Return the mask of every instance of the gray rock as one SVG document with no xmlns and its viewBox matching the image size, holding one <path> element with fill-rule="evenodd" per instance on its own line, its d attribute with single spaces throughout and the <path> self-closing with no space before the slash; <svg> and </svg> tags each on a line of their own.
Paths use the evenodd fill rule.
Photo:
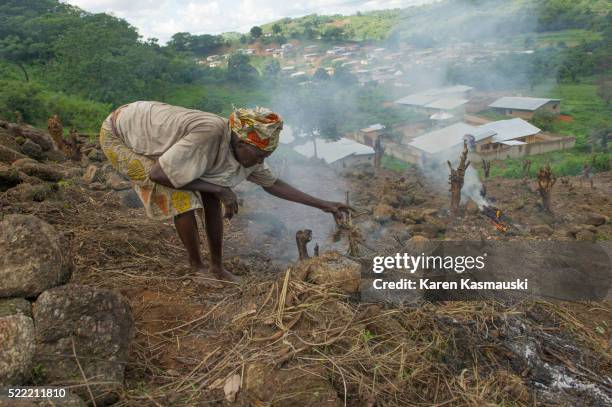
<svg viewBox="0 0 612 407">
<path fill-rule="evenodd" d="M 56 165 L 52 164 L 45 164 L 23 160 L 20 160 L 13 163 L 12 166 L 19 169 L 22 172 L 30 176 L 36 177 L 46 181 L 53 182 L 57 182 L 63 179 L 64 175 L 63 176 L 62 168 Z"/>
<path fill-rule="evenodd" d="M 549 236 L 553 234 L 554 230 L 549 226 L 545 224 L 538 224 L 540 225 L 535 225 L 531 227 L 531 233 L 538 236 Z"/>
<path fill-rule="evenodd" d="M 32 297 L 36 296 L 46 289 L 65 283 L 70 277 L 73 269 L 73 265 L 69 249 L 62 235 L 57 232 L 51 225 L 31 215 L 7 215 L 0 224 L 0 279 L 0 297 Z"/>
<path fill-rule="evenodd" d="M 608 217 L 602 214 L 596 213 L 593 213 L 589 214 L 584 223 L 588 225 L 599 226 L 603 225 L 608 222 Z"/>
<path fill-rule="evenodd" d="M 46 382 L 60 385 L 83 384 L 83 378 L 74 356 L 74 352 L 88 380 L 103 383 L 90 386 L 98 405 L 105 405 L 116 401 L 123 385 L 125 366 L 128 360 L 128 347 L 134 332 L 134 323 L 130 307 L 125 299 L 113 291 L 71 284 L 44 291 L 33 305 L 33 312 L 36 330 L 36 362 L 42 366 Z M 87 401 L 89 397 L 86 387 L 79 387 L 74 391 Z"/>
<path fill-rule="evenodd" d="M 19 159 L 26 158 L 26 156 L 20 152 L 7 147 L 2 145 L 0 145 L 0 162 L 6 163 L 10 164 Z"/>
<path fill-rule="evenodd" d="M 126 207 L 134 209 L 142 208 L 143 204 L 136 192 L 132 189 L 127 190 L 119 192 L 122 202 Z"/>
<path fill-rule="evenodd" d="M 16 151 L 20 151 L 20 149 L 19 145 L 13 136 L 9 135 L 7 131 L 1 128 L 0 133 L 0 145 Z"/>
<path fill-rule="evenodd" d="M 0 317 L 3 317 L 16 314 L 21 314 L 32 318 L 32 308 L 30 302 L 23 298 L 7 298 L 5 299 L 0 299 Z"/>
<path fill-rule="evenodd" d="M 46 159 L 50 161 L 61 163 L 66 161 L 66 156 L 63 152 L 59 150 L 53 149 L 54 150 L 49 150 L 45 155 Z"/>
<path fill-rule="evenodd" d="M 43 151 L 48 151 L 53 149 L 54 144 L 51 136 L 47 133 L 39 129 L 29 126 L 22 126 L 14 133 L 32 141 L 37 144 L 41 147 Z"/>
<path fill-rule="evenodd" d="M 9 167 L 4 164 L 0 163 L 0 192 L 3 192 L 9 189 L 14 187 L 19 184 L 23 181 L 20 176 L 18 171 L 16 169 Z"/>
<path fill-rule="evenodd" d="M 7 196 L 23 201 L 29 201 L 42 202 L 56 194 L 59 189 L 58 185 L 54 183 L 46 183 L 42 182 L 34 184 L 35 183 L 30 183 L 24 180 L 24 182 L 7 191 Z M 31 176 L 30 179 L 34 179 Z"/>
<path fill-rule="evenodd" d="M 32 363 L 35 349 L 34 334 L 34 325 L 31 318 L 20 313 L 16 314 L 0 317 L 0 386 L 17 385 L 23 384 L 29 379 L 32 369 Z"/>
<path fill-rule="evenodd" d="M 92 161 L 96 161 L 101 162 L 106 160 L 106 156 L 103 153 L 103 152 L 95 148 L 92 148 L 87 155 L 88 158 Z"/>
<path fill-rule="evenodd" d="M 27 139 L 21 147 L 21 151 L 28 156 L 37 160 L 39 160 L 43 158 L 43 151 L 41 147 L 37 144 L 31 140 Z"/>
<path fill-rule="evenodd" d="M 580 241 L 584 241 L 595 242 L 596 238 L 596 234 L 586 229 L 583 229 L 578 232 L 575 236 L 576 240 Z"/>
</svg>

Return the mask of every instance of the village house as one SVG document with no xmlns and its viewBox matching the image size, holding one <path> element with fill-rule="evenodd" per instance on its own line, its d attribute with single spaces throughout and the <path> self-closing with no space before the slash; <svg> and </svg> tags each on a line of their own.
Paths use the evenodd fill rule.
<svg viewBox="0 0 612 407">
<path fill-rule="evenodd" d="M 336 141 L 326 140 L 314 137 L 314 141 L 310 140 L 305 143 L 293 148 L 299 154 L 307 158 L 311 158 L 320 159 L 335 169 L 340 169 L 354 166 L 359 164 L 373 162 L 374 149 L 350 139 L 346 138 L 342 138 Z"/>
<path fill-rule="evenodd" d="M 385 126 L 379 123 L 377 123 L 361 129 L 354 134 L 352 138 L 362 144 L 372 147 L 374 147 L 376 140 L 384 134 Z"/>
<path fill-rule="evenodd" d="M 542 133 L 540 129 L 519 118 L 492 122 L 478 126 L 474 126 L 463 122 L 458 122 L 446 127 L 431 131 L 406 141 L 399 149 L 398 155 L 403 155 L 407 161 L 417 164 L 439 161 L 444 161 L 459 148 L 463 145 L 464 140 L 468 134 L 475 144 L 470 153 L 471 160 L 478 160 L 482 158 L 490 160 L 525 157 L 525 156 L 572 148 L 575 143 L 575 138 L 556 136 Z"/>
<path fill-rule="evenodd" d="M 285 74 L 289 74 L 295 71 L 295 66 L 286 66 L 281 68 L 281 73 Z"/>
<path fill-rule="evenodd" d="M 502 97 L 489 105 L 490 108 L 502 114 L 525 119 L 530 119 L 537 113 L 542 112 L 546 112 L 558 115 L 560 112 L 560 99 L 533 98 L 531 97 Z"/>
<path fill-rule="evenodd" d="M 557 136 L 544 133 L 537 127 L 520 118 L 492 122 L 479 126 L 480 129 L 486 129 L 494 131 L 496 134 L 486 143 L 479 144 L 477 152 L 480 157 L 491 160 L 498 159 L 517 158 L 530 155 L 547 153 L 552 151 L 565 150 L 574 147 L 576 138 L 568 136 Z"/>
<path fill-rule="evenodd" d="M 319 57 L 319 54 L 317 53 L 310 53 L 308 54 L 304 54 L 303 57 L 305 60 L 310 61 L 315 59 Z"/>
</svg>

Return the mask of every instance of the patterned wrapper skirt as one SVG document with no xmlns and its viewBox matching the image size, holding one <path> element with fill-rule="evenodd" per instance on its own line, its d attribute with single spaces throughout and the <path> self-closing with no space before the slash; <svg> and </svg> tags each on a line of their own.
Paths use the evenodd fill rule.
<svg viewBox="0 0 612 407">
<path fill-rule="evenodd" d="M 136 153 L 129 149 L 121 139 L 113 133 L 109 115 L 101 127 L 99 139 L 102 150 L 115 170 L 131 180 L 133 188 L 143 203 L 147 216 L 152 219 L 163 220 L 171 218 L 179 214 L 204 207 L 199 194 L 195 192 L 170 188 L 156 183 L 150 180 L 148 175 L 151 168 L 156 162 L 153 158 Z"/>
</svg>

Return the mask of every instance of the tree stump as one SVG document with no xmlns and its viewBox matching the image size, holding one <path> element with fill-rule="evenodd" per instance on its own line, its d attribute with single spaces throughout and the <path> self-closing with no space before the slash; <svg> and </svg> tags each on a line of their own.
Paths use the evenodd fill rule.
<svg viewBox="0 0 612 407">
<path fill-rule="evenodd" d="M 585 161 L 583 166 L 582 175 L 583 180 L 590 184 L 591 189 L 593 189 L 594 185 L 593 186 L 592 172 L 592 168 L 590 164 L 586 161 Z"/>
<path fill-rule="evenodd" d="M 450 171 L 449 180 L 451 196 L 451 201 L 450 210 L 452 216 L 457 216 L 460 211 L 461 190 L 464 183 L 465 172 L 471 163 L 467 160 L 468 150 L 466 141 L 464 139 L 463 150 L 460 156 L 460 161 L 457 169 L 453 169 L 451 162 L 447 161 L 448 166 Z"/>
<path fill-rule="evenodd" d="M 307 244 L 311 241 L 312 237 L 312 231 L 308 229 L 300 230 L 296 233 L 296 240 L 300 262 L 307 259 L 310 258 L 307 248 Z"/>
<path fill-rule="evenodd" d="M 63 150 L 64 141 L 63 138 L 63 126 L 61 120 L 57 114 L 55 114 L 49 118 L 47 122 L 47 127 L 49 133 L 53 139 L 57 148 Z"/>
<path fill-rule="evenodd" d="M 529 178 L 529 176 L 531 165 L 532 164 L 531 160 L 524 160 L 523 163 L 523 169 L 522 167 L 523 173 L 523 178 Z"/>
<path fill-rule="evenodd" d="M 374 166 L 377 171 L 381 168 L 382 162 L 382 158 L 384 154 L 384 148 L 382 145 L 381 138 L 377 137 L 374 147 Z"/>
<path fill-rule="evenodd" d="M 542 206 L 547 212 L 552 213 L 551 202 L 552 188 L 556 182 L 557 179 L 552 172 L 549 164 L 545 167 L 539 169 L 537 176 L 538 187 L 538 191 L 542 199 Z"/>
<path fill-rule="evenodd" d="M 491 165 L 491 162 L 486 160 L 482 159 L 482 163 L 484 172 L 484 176 L 485 178 L 489 178 Z"/>
</svg>

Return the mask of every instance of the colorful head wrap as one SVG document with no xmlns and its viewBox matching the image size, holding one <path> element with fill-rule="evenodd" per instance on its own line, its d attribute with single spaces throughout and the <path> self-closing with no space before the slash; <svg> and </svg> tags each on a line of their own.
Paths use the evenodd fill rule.
<svg viewBox="0 0 612 407">
<path fill-rule="evenodd" d="M 236 133 L 241 140 L 258 148 L 264 151 L 274 151 L 278 145 L 280 132 L 283 127 L 283 120 L 279 115 L 266 108 L 258 107 L 254 109 L 245 109 L 247 108 L 236 109 L 230 114 L 229 119 L 230 128 Z"/>
</svg>

